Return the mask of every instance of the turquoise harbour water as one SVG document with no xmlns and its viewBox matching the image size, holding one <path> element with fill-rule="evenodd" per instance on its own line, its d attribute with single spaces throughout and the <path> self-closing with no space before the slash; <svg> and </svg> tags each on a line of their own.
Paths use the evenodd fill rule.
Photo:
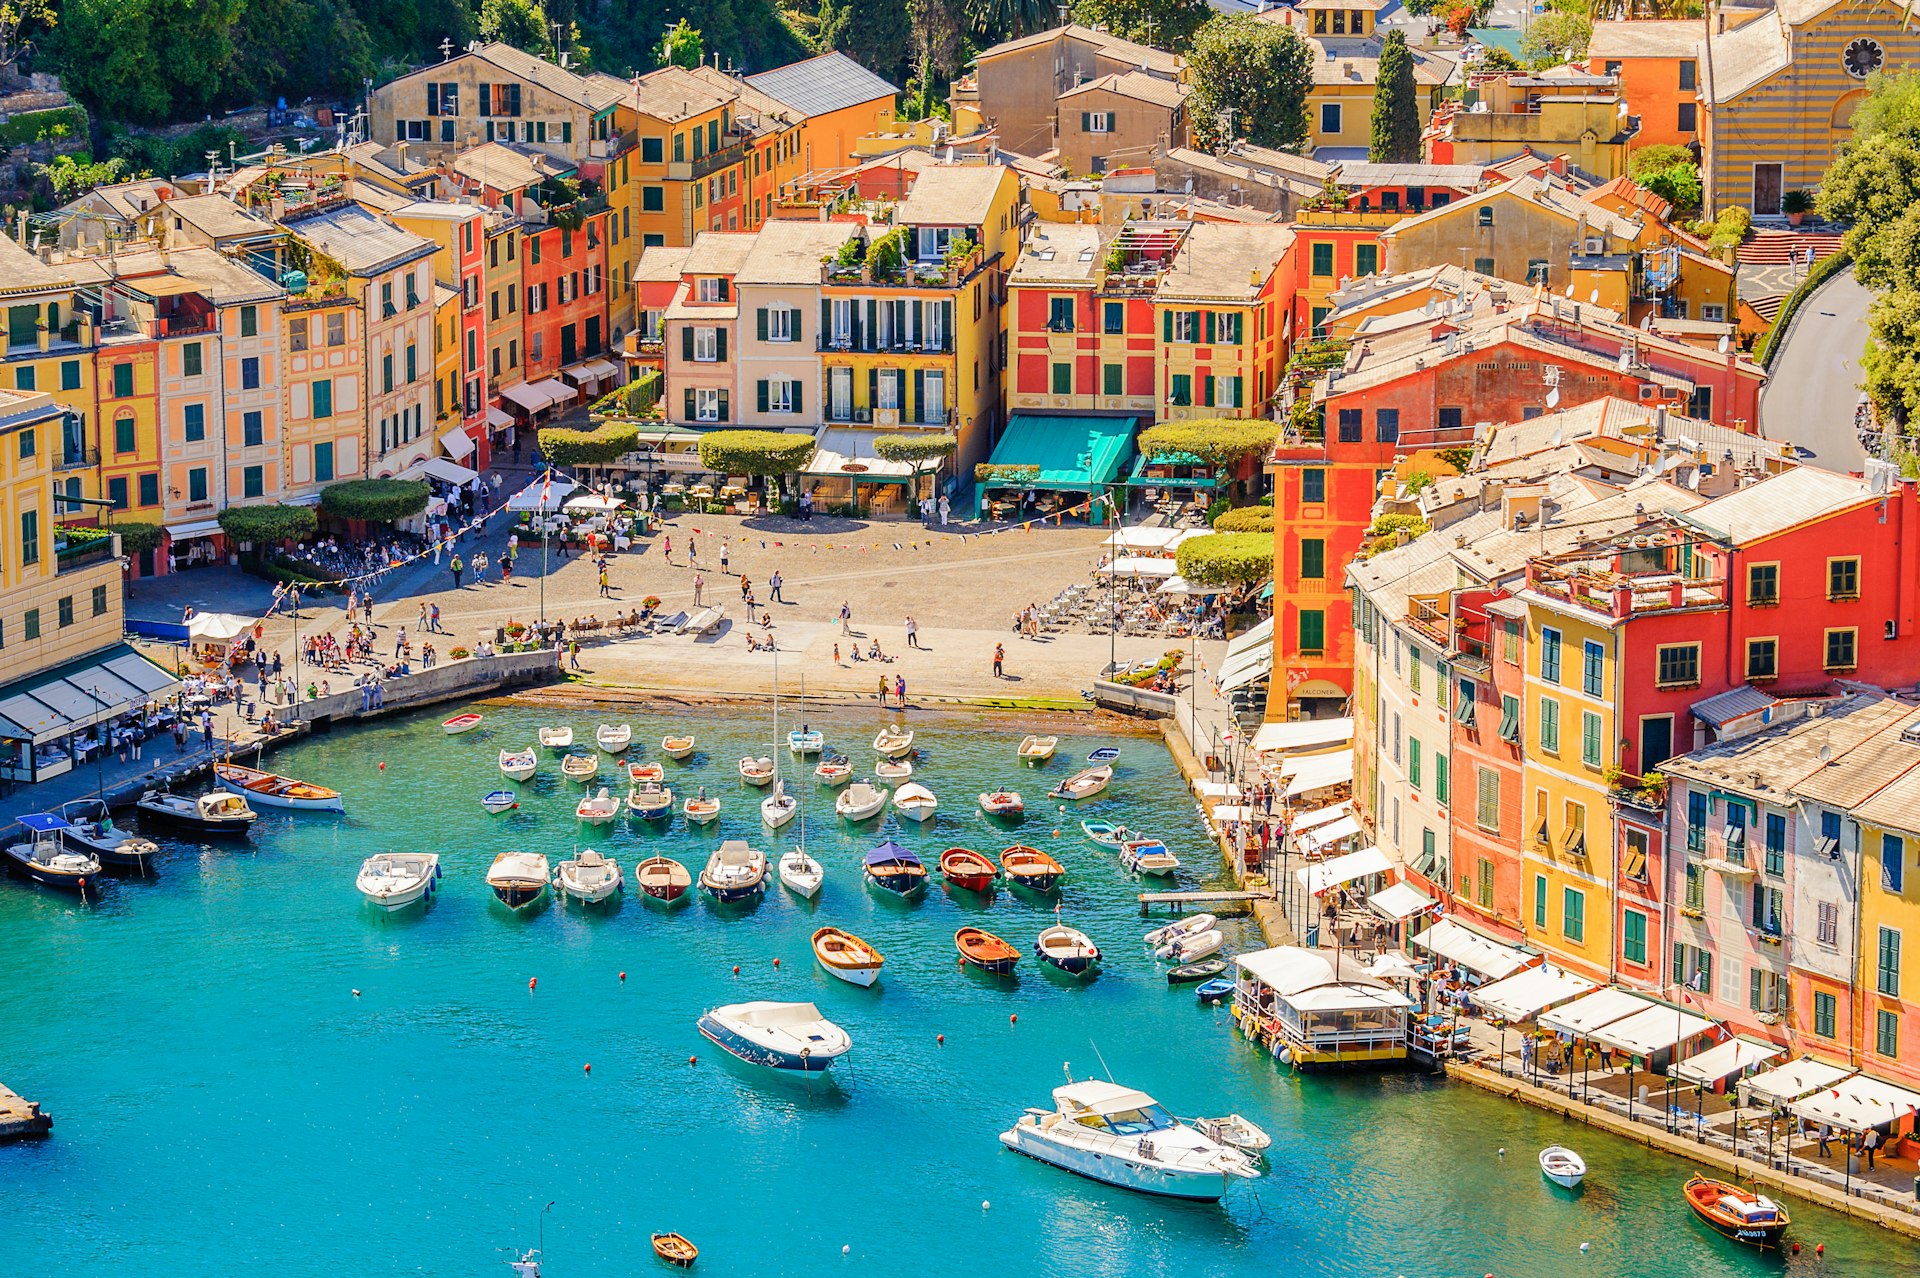
<svg viewBox="0 0 1920 1278">
<path fill-rule="evenodd" d="M 1763 1259 L 1705 1233 L 1678 1202 L 1685 1166 L 1547 1115 L 1414 1074 L 1293 1076 L 1231 1035 L 1227 1015 L 1166 984 L 1141 944 L 1136 882 L 1041 800 L 1042 791 L 1103 738 L 1063 738 L 1060 759 L 1034 773 L 1013 762 L 1018 720 L 919 714 L 924 780 L 942 802 L 936 829 L 899 835 L 931 863 L 945 846 L 1041 845 L 1068 866 L 1064 918 L 1092 934 L 1110 956 L 1101 977 L 1082 986 L 1043 973 L 1029 950 L 1051 907 L 1014 893 L 960 901 L 937 883 L 918 906 L 881 899 L 861 883 L 857 860 L 881 835 L 832 820 L 829 793 L 801 778 L 809 845 L 829 869 L 823 897 L 809 906 L 773 886 L 759 907 L 725 916 L 702 899 L 666 915 L 632 891 L 614 908 L 548 907 L 510 918 L 481 880 L 496 851 L 529 847 L 557 860 L 585 840 L 631 866 L 655 845 L 695 870 L 722 837 L 747 837 L 775 857 L 799 831 L 766 834 L 734 760 L 769 748 L 765 715 L 708 709 L 633 718 L 640 757 L 653 759 L 664 728 L 692 726 L 702 741 L 693 765 L 666 764 L 676 793 L 702 781 L 726 804 L 714 834 L 657 833 L 628 822 L 587 835 L 550 753 L 516 813 L 489 817 L 476 800 L 498 784 L 496 751 L 531 743 L 536 724 L 564 720 L 590 741 L 594 716 L 490 707 L 482 730 L 448 739 L 433 719 L 341 732 L 275 755 L 274 767 L 344 791 L 346 816 L 264 814 L 251 849 L 169 844 L 157 880 L 115 883 L 88 908 L 14 880 L 0 884 L 0 1077 L 56 1114 L 51 1141 L 0 1148 L 0 1270 L 10 1275 L 500 1275 L 507 1247 L 535 1245 L 545 1203 L 546 1278 L 598 1278 L 655 1272 L 648 1233 L 671 1228 L 695 1239 L 705 1274 L 1276 1275 L 1920 1275 L 1920 1253 L 1900 1239 L 1794 1202 L 1802 1256 Z M 1155 1200 L 1100 1186 L 1003 1151 L 995 1136 L 1063 1079 L 1101 1071 L 1094 1042 L 1115 1075 L 1186 1115 L 1244 1112 L 1275 1135 L 1270 1175 L 1213 1206 Z M 707 1006 L 756 998 L 814 1000 L 855 1042 L 828 1082 L 807 1085 L 736 1066 L 693 1028 Z M 1176 770 L 1158 742 L 1129 737 L 1114 788 L 1075 816 L 1124 817 L 1211 874 L 1215 863 Z M 360 859 L 385 848 L 440 851 L 446 876 L 430 909 L 381 917 L 353 889 Z M 865 935 L 888 956 L 881 986 L 863 991 L 828 978 L 811 962 L 807 936 L 829 922 Z M 969 922 L 1002 934 L 1029 954 L 1013 982 L 956 969 L 952 931 Z M 1533 1155 L 1556 1140 L 1577 1146 L 1592 1166 L 1586 1191 L 1571 1196 L 1542 1182 Z M 1030 802 L 1019 836 L 988 826 L 974 795 L 997 782 L 1015 782 Z M 872 710 L 813 718 L 861 766 L 882 717 Z M 1258 944 L 1252 928 L 1236 923 L 1231 949 Z"/>
</svg>

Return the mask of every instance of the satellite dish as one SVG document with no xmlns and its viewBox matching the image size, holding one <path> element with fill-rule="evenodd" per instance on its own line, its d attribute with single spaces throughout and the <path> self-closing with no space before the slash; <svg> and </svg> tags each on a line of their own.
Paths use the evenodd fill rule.
<svg viewBox="0 0 1920 1278">
<path fill-rule="evenodd" d="M 1574 291 L 1574 284 L 1570 282 L 1565 289 L 1565 296 L 1572 298 Z"/>
<path fill-rule="evenodd" d="M 1556 426 L 1549 440 L 1549 446 L 1558 448 L 1564 441 L 1564 432 L 1562 427 Z M 1556 403 L 1558 399 L 1558 388 L 1549 392 L 1548 401 L 1550 405 Z"/>
<path fill-rule="evenodd" d="M 1823 764 L 1829 762 L 1832 753 L 1830 745 L 1824 744 L 1819 748 L 1818 755 L 1819 761 Z"/>
<path fill-rule="evenodd" d="M 1545 402 L 1550 409 L 1556 407 L 1560 401 L 1560 391 L 1557 386 L 1549 389 Z M 1551 442 L 1556 446 L 1561 442 L 1561 433 L 1557 429 Z"/>
<path fill-rule="evenodd" d="M 1724 355 L 1730 349 L 1731 341 L 1730 335 L 1723 335 L 1718 342 L 1718 352 Z"/>
<path fill-rule="evenodd" d="M 1600 299 L 1600 294 L 1597 288 L 1590 293 L 1590 303 L 1597 304 Z"/>
</svg>

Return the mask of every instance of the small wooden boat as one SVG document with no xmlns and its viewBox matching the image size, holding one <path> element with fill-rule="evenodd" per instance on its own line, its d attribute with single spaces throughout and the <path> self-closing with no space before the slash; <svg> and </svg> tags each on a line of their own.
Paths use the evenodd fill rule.
<svg viewBox="0 0 1920 1278">
<path fill-rule="evenodd" d="M 662 738 L 661 749 L 663 754 L 674 760 L 685 760 L 695 751 L 695 737 L 691 735 L 674 735 L 670 734 Z"/>
<path fill-rule="evenodd" d="M 158 853 L 158 844 L 116 826 L 104 801 L 96 797 L 71 801 L 61 806 L 57 815 L 68 824 L 60 833 L 62 842 L 69 850 L 95 856 L 106 869 L 147 871 L 152 858 Z M 29 827 L 27 817 L 20 817 L 20 823 Z"/>
<path fill-rule="evenodd" d="M 573 745 L 574 731 L 571 726 L 559 726 L 557 727 L 540 727 L 537 732 L 537 737 L 540 747 L 557 750 L 567 750 Z"/>
<path fill-rule="evenodd" d="M 1213 928 L 1217 920 L 1215 915 L 1201 913 L 1186 917 L 1150 931 L 1143 938 L 1145 944 L 1161 957 L 1166 957 L 1170 952 L 1171 944 L 1186 935 L 1200 933 Z"/>
<path fill-rule="evenodd" d="M 29 814 L 42 820 L 35 822 L 21 821 L 32 832 L 32 838 L 0 847 L 0 862 L 13 872 L 40 884 L 60 890 L 84 893 L 95 884 L 102 868 L 98 857 L 90 853 L 65 849 L 61 836 L 68 823 L 64 819 L 50 814 Z"/>
<path fill-rule="evenodd" d="M 148 790 L 134 804 L 146 817 L 205 836 L 244 837 L 258 818 L 245 799 L 236 794 L 219 792 L 193 797 Z"/>
<path fill-rule="evenodd" d="M 628 811 L 643 819 L 656 819 L 670 815 L 673 807 L 673 792 L 656 781 L 651 781 L 630 788 L 626 800 Z"/>
<path fill-rule="evenodd" d="M 537 771 L 538 756 L 536 750 L 512 751 L 503 749 L 499 752 L 498 761 L 499 768 L 503 776 L 512 781 L 523 781 L 532 777 Z"/>
<path fill-rule="evenodd" d="M 867 819 L 880 812 L 887 802 L 887 792 L 863 781 L 850 785 L 837 796 L 835 805 L 837 814 L 847 820 L 856 821 Z"/>
<path fill-rule="evenodd" d="M 1169 985 L 1190 984 L 1206 981 L 1221 976 L 1226 970 L 1226 961 L 1216 958 L 1210 958 L 1205 960 L 1183 964 L 1167 970 L 1166 978 Z"/>
<path fill-rule="evenodd" d="M 1538 1159 L 1542 1174 L 1549 1180 L 1565 1188 L 1572 1189 L 1579 1187 L 1587 1171 L 1585 1161 L 1575 1152 L 1561 1145 L 1550 1145 L 1540 1152 Z"/>
<path fill-rule="evenodd" d="M 1123 846 L 1120 859 L 1125 868 L 1137 874 L 1156 876 L 1170 876 L 1179 869 L 1181 862 L 1157 840 L 1135 839 L 1129 841 Z"/>
<path fill-rule="evenodd" d="M 648 899 L 669 904 L 680 900 L 691 885 L 691 875 L 684 865 L 670 858 L 656 856 L 637 862 L 634 872 L 636 884 Z"/>
<path fill-rule="evenodd" d="M 798 800 L 786 791 L 784 781 L 776 781 L 772 793 L 762 800 L 760 806 L 764 824 L 770 829 L 778 830 L 793 820 L 799 809 Z"/>
<path fill-rule="evenodd" d="M 1170 946 L 1161 952 L 1161 956 L 1183 965 L 1193 964 L 1216 953 L 1224 943 L 1224 936 L 1219 929 L 1209 929 L 1203 932 L 1186 934 L 1172 942 Z"/>
<path fill-rule="evenodd" d="M 997 878 L 997 871 L 993 863 L 986 857 L 969 849 L 956 847 L 942 853 L 939 864 L 944 877 L 955 886 L 973 891 L 989 891 Z"/>
<path fill-rule="evenodd" d="M 819 762 L 813 773 L 820 782 L 830 787 L 836 787 L 847 783 L 852 778 L 853 770 L 847 756 L 837 755 Z"/>
<path fill-rule="evenodd" d="M 895 759 L 904 757 L 910 754 L 913 748 L 914 732 L 897 723 L 879 731 L 873 741 L 873 747 L 876 753 L 886 758 Z"/>
<path fill-rule="evenodd" d="M 875 763 L 874 772 L 877 779 L 888 782 L 904 782 L 914 774 L 914 765 L 911 760 L 905 759 L 892 760 L 879 758 Z"/>
<path fill-rule="evenodd" d="M 1052 857 L 1031 847 L 1017 845 L 1004 850 L 1000 861 L 1001 867 L 1013 883 L 1021 887 L 1043 892 L 1054 890 L 1064 873 L 1064 868 Z"/>
<path fill-rule="evenodd" d="M 788 745 L 791 753 L 798 756 L 821 753 L 824 747 L 824 733 L 804 727 L 802 729 L 790 731 L 787 735 Z"/>
<path fill-rule="evenodd" d="M 960 928 L 955 934 L 954 941 L 962 962 L 997 975 L 1012 974 L 1019 959 L 1019 951 L 1003 939 L 981 929 L 969 926 Z"/>
<path fill-rule="evenodd" d="M 356 876 L 356 887 L 367 901 L 385 911 L 396 911 L 426 899 L 434 889 L 441 874 L 437 855 L 428 853 L 382 853 L 366 858 Z"/>
<path fill-rule="evenodd" d="M 482 797 L 481 804 L 489 813 L 496 814 L 519 808 L 518 798 L 513 792 L 505 790 L 496 790 Z"/>
<path fill-rule="evenodd" d="M 742 781 L 754 786 L 764 786 L 770 784 L 775 777 L 773 760 L 767 756 L 745 756 L 738 761 L 738 772 Z"/>
<path fill-rule="evenodd" d="M 646 763 L 630 762 L 627 766 L 628 775 L 631 782 L 637 785 L 663 782 L 665 774 L 662 766 L 656 763 Z"/>
<path fill-rule="evenodd" d="M 1688 1205 L 1700 1219 L 1717 1232 L 1734 1241 L 1768 1249 L 1779 1246 L 1783 1232 L 1791 1223 L 1787 1209 L 1766 1196 L 1740 1188 L 1732 1184 L 1695 1175 L 1685 1183 L 1683 1191 Z"/>
<path fill-rule="evenodd" d="M 596 728 L 595 739 L 599 749 L 609 754 L 617 755 L 625 752 L 630 746 L 632 739 L 632 729 L 630 724 L 601 724 Z"/>
<path fill-rule="evenodd" d="M 1018 756 L 1021 760 L 1030 764 L 1037 764 L 1051 759 L 1057 750 L 1058 740 L 1056 736 L 1027 735 L 1019 744 L 1017 751 Z"/>
<path fill-rule="evenodd" d="M 1230 1114 L 1223 1117 L 1194 1119 L 1194 1128 L 1218 1143 L 1230 1146 L 1244 1152 L 1257 1154 L 1271 1147 L 1272 1137 L 1250 1120 L 1238 1114 Z"/>
<path fill-rule="evenodd" d="M 925 888 L 926 868 L 918 856 L 889 839 L 868 853 L 863 861 L 863 868 L 869 882 L 884 891 L 903 897 L 912 895 Z"/>
<path fill-rule="evenodd" d="M 296 810 L 343 811 L 344 805 L 339 791 L 233 763 L 215 763 L 213 769 L 217 784 L 223 789 L 242 796 L 258 805 Z"/>
<path fill-rule="evenodd" d="M 562 773 L 569 780 L 585 783 L 596 777 L 599 769 L 599 760 L 597 755 L 581 753 L 570 753 L 562 758 Z"/>
<path fill-rule="evenodd" d="M 1079 823 L 1083 831 L 1089 839 L 1103 846 L 1116 849 L 1123 847 L 1128 841 L 1142 837 L 1122 824 L 1100 820 L 1084 820 Z"/>
<path fill-rule="evenodd" d="M 538 900 L 548 887 L 549 873 L 548 859 L 544 854 L 523 852 L 504 852 L 497 855 L 486 875 L 487 884 L 501 903 L 514 910 L 525 908 Z"/>
<path fill-rule="evenodd" d="M 1117 747 L 1106 746 L 1097 748 L 1088 754 L 1087 759 L 1088 763 L 1103 764 L 1115 762 L 1120 756 L 1120 751 Z"/>
<path fill-rule="evenodd" d="M 820 863 L 800 848 L 796 847 L 783 854 L 777 865 L 777 874 L 782 884 L 797 895 L 810 900 L 819 894 L 824 878 L 824 870 Z"/>
<path fill-rule="evenodd" d="M 1201 1003 L 1214 1004 L 1220 1002 L 1231 996 L 1235 987 L 1233 981 L 1222 978 L 1215 978 L 1203 982 L 1196 987 L 1196 997 Z"/>
<path fill-rule="evenodd" d="M 570 898 L 585 904 L 597 903 L 618 894 L 623 887 L 623 874 L 617 862 L 594 849 L 584 849 L 572 858 L 558 862 L 552 883 L 563 900 Z"/>
<path fill-rule="evenodd" d="M 1042 961 L 1072 975 L 1081 975 L 1090 971 L 1101 959 L 1101 951 L 1082 931 L 1063 925 L 1057 924 L 1044 930 L 1037 936 L 1035 952 Z"/>
<path fill-rule="evenodd" d="M 902 818 L 923 823 L 933 820 L 937 810 L 937 801 L 933 792 L 923 785 L 908 783 L 895 791 L 892 798 L 893 805 Z"/>
<path fill-rule="evenodd" d="M 701 889 L 717 902 L 727 904 L 744 901 L 764 892 L 767 868 L 764 854 L 740 840 L 726 840 L 710 857 L 699 877 Z"/>
<path fill-rule="evenodd" d="M 576 807 L 576 817 L 585 823 L 602 825 L 611 823 L 620 811 L 620 801 L 612 797 L 607 787 L 600 787 L 597 793 L 582 799 Z"/>
<path fill-rule="evenodd" d="M 1107 788 L 1113 776 L 1113 769 L 1109 766 L 1102 765 L 1080 771 L 1047 793 L 1050 797 L 1078 801 L 1095 797 Z"/>
<path fill-rule="evenodd" d="M 1018 817 L 1024 815 L 1024 801 L 1018 792 L 1002 789 L 981 793 L 978 800 L 981 808 L 989 816 L 1008 818 Z"/>
<path fill-rule="evenodd" d="M 651 1238 L 653 1250 L 661 1260 L 680 1268 L 690 1268 L 698 1257 L 698 1248 L 680 1234 L 668 1232 L 652 1233 Z"/>
<path fill-rule="evenodd" d="M 468 712 L 455 716 L 443 721 L 441 726 L 446 735 L 454 735 L 471 730 L 479 726 L 484 718 L 481 714 Z"/>
<path fill-rule="evenodd" d="M 707 797 L 703 787 L 698 794 L 687 799 L 683 805 L 683 811 L 690 824 L 701 825 L 710 824 L 717 819 L 720 809 L 720 801 L 716 798 Z"/>
<path fill-rule="evenodd" d="M 811 943 L 817 962 L 830 974 L 846 982 L 863 987 L 871 987 L 879 978 L 884 961 L 883 956 L 871 945 L 854 934 L 835 927 L 822 927 L 813 933 Z"/>
</svg>

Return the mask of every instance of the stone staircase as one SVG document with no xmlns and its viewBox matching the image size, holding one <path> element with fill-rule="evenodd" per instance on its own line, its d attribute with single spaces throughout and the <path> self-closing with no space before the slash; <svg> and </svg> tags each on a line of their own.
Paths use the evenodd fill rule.
<svg viewBox="0 0 1920 1278">
<path fill-rule="evenodd" d="M 1744 265 L 1787 265 L 1796 253 L 1804 259 L 1805 252 L 1811 247 L 1816 262 L 1841 250 L 1844 236 L 1836 232 L 1757 230 L 1737 249 L 1737 261 Z"/>
</svg>

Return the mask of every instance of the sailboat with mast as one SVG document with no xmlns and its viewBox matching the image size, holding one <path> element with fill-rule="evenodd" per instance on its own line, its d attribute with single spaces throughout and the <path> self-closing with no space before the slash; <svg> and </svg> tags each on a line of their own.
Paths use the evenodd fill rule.
<svg viewBox="0 0 1920 1278">
<path fill-rule="evenodd" d="M 773 659 L 773 733 L 776 745 L 772 755 L 773 776 L 772 791 L 761 803 L 763 821 L 769 829 L 777 830 L 792 821 L 798 810 L 798 800 L 788 792 L 779 776 L 777 743 L 779 739 L 778 698 L 778 650 L 776 646 Z"/>
<path fill-rule="evenodd" d="M 777 866 L 777 873 L 781 883 L 791 891 L 805 899 L 812 900 L 820 892 L 824 877 L 823 865 L 806 852 L 805 819 L 803 810 L 800 814 L 800 826 L 799 843 L 781 857 Z"/>
</svg>

